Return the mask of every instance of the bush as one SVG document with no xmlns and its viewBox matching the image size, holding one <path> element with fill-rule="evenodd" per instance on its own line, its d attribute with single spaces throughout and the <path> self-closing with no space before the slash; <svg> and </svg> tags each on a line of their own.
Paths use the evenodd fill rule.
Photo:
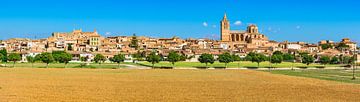
<svg viewBox="0 0 360 102">
<path fill-rule="evenodd" d="M 83 63 L 79 65 L 72 68 L 89 68 L 94 69 L 98 67 L 96 67 L 91 65 L 87 65 L 84 63 Z"/>
<path fill-rule="evenodd" d="M 199 67 L 195 67 L 198 69 L 207 69 L 209 67 L 197 66 Z"/>
<path fill-rule="evenodd" d="M 301 66 L 297 68 L 306 69 L 309 67 L 303 66 Z"/>
<path fill-rule="evenodd" d="M 324 66 L 316 66 L 316 68 L 327 68 Z"/>
<path fill-rule="evenodd" d="M 226 67 L 213 67 L 216 69 L 226 69 Z"/>
</svg>

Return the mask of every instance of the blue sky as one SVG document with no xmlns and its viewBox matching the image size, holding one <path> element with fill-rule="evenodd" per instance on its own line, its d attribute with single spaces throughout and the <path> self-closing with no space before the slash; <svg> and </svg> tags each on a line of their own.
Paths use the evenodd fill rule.
<svg viewBox="0 0 360 102">
<path fill-rule="evenodd" d="M 85 31 L 92 31 L 96 28 L 103 36 L 131 35 L 133 33 L 141 35 L 156 37 L 167 37 L 178 36 L 184 38 L 219 38 L 219 23 L 223 16 L 226 11 L 232 24 L 232 29 L 237 30 L 244 30 L 248 24 L 257 24 L 262 32 L 272 40 L 281 41 L 287 40 L 292 41 L 297 41 L 316 42 L 320 40 L 331 40 L 338 41 L 342 38 L 347 37 L 359 42 L 360 40 L 360 1 L 356 0 L 121 0 L 31 0 L 0 0 L 0 39 L 4 39 L 16 37 L 29 38 L 42 38 L 50 36 L 52 32 L 69 32 L 75 29 L 81 28 Z"/>
</svg>

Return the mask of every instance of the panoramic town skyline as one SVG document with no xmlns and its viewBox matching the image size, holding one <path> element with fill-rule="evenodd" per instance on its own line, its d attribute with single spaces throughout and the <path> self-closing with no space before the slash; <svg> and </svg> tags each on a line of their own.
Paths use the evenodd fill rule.
<svg viewBox="0 0 360 102">
<path fill-rule="evenodd" d="M 25 1 L 18 3 L 11 1 L 5 1 L 1 7 L 0 13 L 2 13 L 0 27 L 3 28 L 0 32 L 0 39 L 3 40 L 11 38 L 47 38 L 54 32 L 68 32 L 74 29 L 82 29 L 85 31 L 92 31 L 96 28 L 101 36 L 129 36 L 135 33 L 139 35 L 162 38 L 176 36 L 183 38 L 213 38 L 220 40 L 219 25 L 223 15 L 226 11 L 233 30 L 245 30 L 249 24 L 256 24 L 259 28 L 259 32 L 269 37 L 270 40 L 283 41 L 287 40 L 292 41 L 302 41 L 316 43 L 321 40 L 327 40 L 340 41 L 341 38 L 350 38 L 356 42 L 360 41 L 358 36 L 359 28 L 359 14 L 353 13 L 360 9 L 355 6 L 359 2 L 350 0 L 325 2 L 321 0 L 315 1 L 306 0 L 301 2 L 296 2 L 280 0 L 276 0 L 271 2 L 279 2 L 267 5 L 270 1 L 260 1 L 256 3 L 258 8 L 253 7 L 253 2 L 243 0 L 229 1 L 206 1 L 203 6 L 204 1 L 193 1 L 186 0 L 169 2 L 161 0 L 151 1 L 151 6 L 149 1 L 138 0 L 136 1 L 114 1 L 110 0 L 102 2 L 90 1 L 72 1 L 70 4 L 69 1 L 47 1 L 39 0 L 34 2 Z M 142 8 L 135 8 L 140 5 Z"/>
</svg>

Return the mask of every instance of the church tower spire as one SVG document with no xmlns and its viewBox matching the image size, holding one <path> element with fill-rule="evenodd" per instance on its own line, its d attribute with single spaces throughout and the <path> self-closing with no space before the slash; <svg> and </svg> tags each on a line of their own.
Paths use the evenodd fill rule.
<svg viewBox="0 0 360 102">
<path fill-rule="evenodd" d="M 225 13 L 223 18 L 221 22 L 221 33 L 220 31 L 221 35 L 221 41 L 231 41 L 230 38 L 231 38 L 230 35 L 230 23 L 227 18 L 227 14 Z"/>
<path fill-rule="evenodd" d="M 226 20 L 227 22 L 227 15 L 225 11 L 223 19 L 224 22 Z"/>
</svg>

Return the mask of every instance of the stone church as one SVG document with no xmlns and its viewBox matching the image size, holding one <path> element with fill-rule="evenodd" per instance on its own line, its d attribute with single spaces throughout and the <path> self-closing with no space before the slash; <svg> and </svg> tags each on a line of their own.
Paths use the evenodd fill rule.
<svg viewBox="0 0 360 102">
<path fill-rule="evenodd" d="M 268 38 L 264 35 L 259 33 L 258 27 L 256 25 L 252 24 L 248 26 L 246 31 L 234 31 L 230 29 L 230 23 L 228 19 L 227 20 L 227 15 L 225 14 L 221 22 L 221 41 L 224 42 L 238 43 L 249 44 L 254 44 L 259 46 L 264 43 L 268 42 Z"/>
</svg>

